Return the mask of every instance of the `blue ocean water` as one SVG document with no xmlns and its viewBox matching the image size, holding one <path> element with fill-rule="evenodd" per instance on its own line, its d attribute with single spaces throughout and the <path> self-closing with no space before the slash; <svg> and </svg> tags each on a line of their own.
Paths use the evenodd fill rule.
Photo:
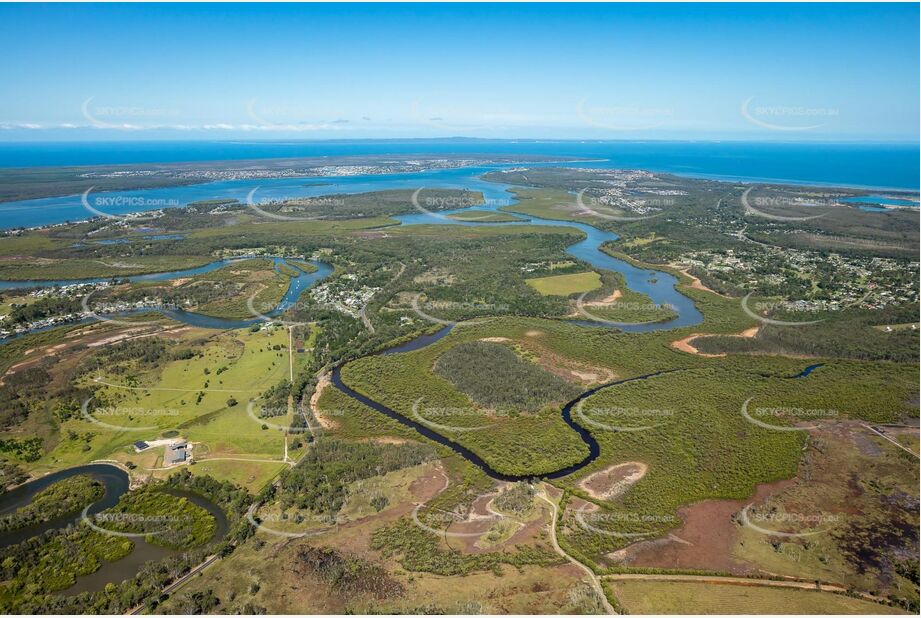
<svg viewBox="0 0 921 618">
<path fill-rule="evenodd" d="M 860 196 L 845 198 L 840 201 L 845 202 L 863 204 L 870 204 L 890 206 L 918 207 L 918 202 L 910 200 L 894 198 L 881 195 L 871 194 Z"/>
<path fill-rule="evenodd" d="M 274 158 L 362 155 L 411 154 L 526 154 L 604 159 L 603 165 L 717 178 L 759 180 L 844 186 L 917 190 L 919 186 L 919 145 L 915 143 L 791 143 L 692 141 L 603 141 L 457 140 L 272 141 L 157 141 L 0 143 L 0 167 L 19 167 L 184 162 Z"/>
<path fill-rule="evenodd" d="M 919 153 L 916 145 L 777 144 L 726 142 L 606 142 L 416 141 L 410 142 L 370 141 L 362 142 L 122 142 L 103 144 L 0 144 L 0 161 L 21 166 L 72 165 L 318 156 L 390 154 L 467 154 L 536 155 L 580 158 L 579 162 L 565 165 L 608 168 L 614 167 L 631 168 L 727 180 L 766 181 L 871 188 L 876 191 L 888 188 L 918 190 Z M 251 193 L 254 201 L 421 187 L 460 188 L 488 192 L 493 185 L 480 180 L 476 176 L 496 167 L 481 166 L 458 169 L 432 170 L 416 173 L 363 176 L 216 181 L 187 186 L 93 194 L 87 198 L 89 204 L 111 215 L 183 205 L 202 200 L 230 198 L 244 202 Z M 80 194 L 0 203 L 0 229 L 45 225 L 85 219 L 94 215 Z"/>
<path fill-rule="evenodd" d="M 420 207 L 419 212 L 394 217 L 404 226 L 433 224 L 465 226 L 530 225 L 576 228 L 586 236 L 567 248 L 568 253 L 598 268 L 620 272 L 630 289 L 644 293 L 657 305 L 670 305 L 678 315 L 668 322 L 627 324 L 599 321 L 579 322 L 589 326 L 599 327 L 614 326 L 628 332 L 643 332 L 699 324 L 703 317 L 691 299 L 676 290 L 677 279 L 670 274 L 638 267 L 604 253 L 600 248 L 604 242 L 617 240 L 618 235 L 583 223 L 551 220 L 530 216 L 517 216 L 519 220 L 511 223 L 495 223 L 453 220 L 445 216 L 465 209 L 447 210 L 434 214 Z M 336 183 L 324 185 L 299 179 L 278 179 L 261 191 L 277 199 L 287 195 L 306 196 L 324 194 L 386 189 L 421 186 L 476 189 L 483 193 L 485 203 L 479 210 L 495 210 L 504 205 L 515 203 L 509 185 L 484 181 L 478 177 L 489 167 L 454 168 L 409 174 L 393 174 L 363 177 L 353 176 L 338 178 Z M 282 307 L 298 298 L 303 289 L 331 273 L 331 267 L 317 262 L 319 270 L 315 273 L 302 275 L 303 285 L 296 279 L 282 302 Z M 189 270 L 136 276 L 133 280 L 163 280 L 211 271 L 227 264 L 226 259 Z M 251 186 L 254 181 L 241 180 L 207 184 L 213 192 L 219 184 L 223 195 L 238 193 Z M 0 281 L 0 289 L 39 285 L 46 287 L 71 283 L 60 281 Z M 215 319 L 195 314 L 175 314 L 171 317 L 196 326 L 215 325 Z M 242 327 L 252 322 L 242 322 L 230 327 Z M 182 192 L 194 187 L 181 187 Z M 147 189 L 138 193 L 151 194 Z M 154 191 L 168 191 L 172 189 L 160 189 Z"/>
</svg>

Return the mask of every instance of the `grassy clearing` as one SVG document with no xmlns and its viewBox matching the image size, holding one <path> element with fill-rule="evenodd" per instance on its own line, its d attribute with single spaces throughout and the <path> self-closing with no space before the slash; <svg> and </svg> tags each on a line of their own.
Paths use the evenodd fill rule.
<svg viewBox="0 0 921 618">
<path fill-rule="evenodd" d="M 19 280 L 34 280 L 97 278 L 107 278 L 179 270 L 201 266 L 214 260 L 209 256 L 193 256 L 152 255 L 148 256 L 133 256 L 121 258 L 112 257 L 96 259 L 68 258 L 45 258 L 24 263 L 17 261 L 0 264 L 0 279 Z"/>
<path fill-rule="evenodd" d="M 782 589 L 752 586 L 748 587 L 710 584 L 705 583 L 621 581 L 610 583 L 620 604 L 631 614 L 859 614 L 899 614 L 903 612 L 887 606 L 838 594 L 808 590 Z"/>
<path fill-rule="evenodd" d="M 289 466 L 277 461 L 268 462 L 223 460 L 215 461 L 202 460 L 197 462 L 188 469 L 196 476 L 210 476 L 221 481 L 230 481 L 242 486 L 252 493 L 257 493 L 283 470 Z M 164 471 L 157 474 L 167 476 L 172 472 Z M 281 455 L 279 451 L 279 460 Z"/>
<path fill-rule="evenodd" d="M 504 210 L 549 219 L 581 222 L 591 224 L 597 224 L 604 219 L 578 206 L 575 194 L 556 189 L 512 190 L 519 202 L 515 204 L 500 208 Z M 597 207 L 597 211 L 609 215 L 620 214 L 619 211 Z"/>
<path fill-rule="evenodd" d="M 601 287 L 601 277 L 597 272 L 589 271 L 589 272 L 550 276 L 526 280 L 527 284 L 531 286 L 538 292 L 543 295 L 568 296 L 579 293 L 591 291 Z"/>
<path fill-rule="evenodd" d="M 621 243 L 623 247 L 630 248 L 640 247 L 657 242 L 665 240 L 665 238 L 657 235 L 654 231 L 647 236 L 633 238 L 632 240 Z"/>
<path fill-rule="evenodd" d="M 391 507 L 411 500 L 410 485 L 424 474 L 430 472 L 433 466 L 430 462 L 390 472 L 382 475 L 356 481 L 348 486 L 346 501 L 339 513 L 340 518 L 349 521 L 355 520 L 372 515 Z"/>
<path fill-rule="evenodd" d="M 28 295 L 18 295 L 16 291 L 11 290 L 0 295 L 0 317 L 8 316 L 13 310 L 14 306 L 24 306 L 31 305 L 38 301 L 38 298 Z"/>
<path fill-rule="evenodd" d="M 449 218 L 461 221 L 496 222 L 507 222 L 520 220 L 514 216 L 499 212 L 494 212 L 478 210 L 470 210 L 447 215 Z"/>
<path fill-rule="evenodd" d="M 282 460 L 285 439 L 279 430 L 262 428 L 262 423 L 248 415 L 248 400 L 288 376 L 287 330 L 280 328 L 269 328 L 254 332 L 249 330 L 225 332 L 201 340 L 202 331 L 189 331 L 179 345 L 193 351 L 188 358 L 160 361 L 155 368 L 136 368 L 132 365 L 103 367 L 82 378 L 81 382 L 96 394 L 87 411 L 110 427 L 89 421 L 80 415 L 60 423 L 58 443 L 34 465 L 40 469 L 53 469 L 100 459 L 114 459 L 147 468 L 162 467 L 162 446 L 137 455 L 131 445 L 138 440 L 154 440 L 171 430 L 195 444 L 194 456 Z M 203 468 L 221 478 L 254 486 L 277 472 L 278 464 L 223 462 L 227 466 L 202 463 Z"/>
</svg>

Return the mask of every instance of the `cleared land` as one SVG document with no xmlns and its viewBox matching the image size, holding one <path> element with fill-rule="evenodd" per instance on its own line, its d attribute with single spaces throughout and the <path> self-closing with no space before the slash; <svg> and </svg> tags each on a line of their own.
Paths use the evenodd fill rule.
<svg viewBox="0 0 921 618">
<path fill-rule="evenodd" d="M 542 295 L 565 296 L 594 290 L 602 286 L 600 274 L 593 271 L 588 272 L 551 276 L 525 280 L 531 286 Z"/>
<path fill-rule="evenodd" d="M 620 604 L 631 614 L 847 614 L 901 614 L 906 613 L 885 605 L 828 592 L 760 587 L 756 585 L 744 586 L 705 583 L 646 581 L 618 581 L 609 583 Z"/>
<path fill-rule="evenodd" d="M 475 210 L 471 210 L 466 212 L 461 212 L 447 215 L 449 218 L 461 221 L 499 222 L 507 222 L 520 220 L 519 218 L 505 213 Z"/>
</svg>

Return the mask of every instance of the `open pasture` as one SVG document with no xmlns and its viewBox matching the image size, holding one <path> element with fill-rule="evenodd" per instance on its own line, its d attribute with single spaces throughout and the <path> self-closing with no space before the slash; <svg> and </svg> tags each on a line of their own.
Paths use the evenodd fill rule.
<svg viewBox="0 0 921 618">
<path fill-rule="evenodd" d="M 620 604 L 631 614 L 727 614 L 731 615 L 784 614 L 902 614 L 899 610 L 883 605 L 834 593 L 805 590 L 749 586 L 722 585 L 702 582 L 621 581 L 609 583 Z"/>
<path fill-rule="evenodd" d="M 551 276 L 525 280 L 526 282 L 541 294 L 547 296 L 568 296 L 579 293 L 591 291 L 601 287 L 601 278 L 599 274 L 593 271 L 588 272 Z"/>
<path fill-rule="evenodd" d="M 219 333 L 190 329 L 168 349 L 172 351 L 152 364 L 140 365 L 133 361 L 102 364 L 79 377 L 80 386 L 94 394 L 86 406 L 86 414 L 79 413 L 60 424 L 61 441 L 35 464 L 40 467 L 78 464 L 99 459 L 113 459 L 155 472 L 163 466 L 163 446 L 136 453 L 133 445 L 135 441 L 180 437 L 192 443 L 195 463 L 216 472 L 207 459 L 229 458 L 218 476 L 249 485 L 274 475 L 284 455 L 284 435 L 280 430 L 263 426 L 257 404 L 250 415 L 249 400 L 257 398 L 267 387 L 288 377 L 288 330 L 278 327 L 268 327 L 256 331 L 246 330 Z M 281 415 L 272 424 L 291 422 L 287 415 Z M 141 340 L 153 345 L 154 337 Z M 236 479 L 236 467 L 242 476 Z"/>
</svg>

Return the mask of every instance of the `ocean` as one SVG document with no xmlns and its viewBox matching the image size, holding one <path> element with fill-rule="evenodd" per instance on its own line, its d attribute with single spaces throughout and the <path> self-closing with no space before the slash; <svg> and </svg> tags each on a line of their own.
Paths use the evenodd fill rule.
<svg viewBox="0 0 921 618">
<path fill-rule="evenodd" d="M 323 156 L 409 154 L 528 154 L 605 160 L 604 166 L 634 168 L 714 178 L 820 184 L 855 187 L 919 190 L 919 144 L 889 143 L 783 143 L 716 141 L 612 141 L 466 140 L 363 140 L 356 141 L 185 141 L 51 142 L 0 143 L 0 167 L 69 166 L 180 162 Z"/>
<path fill-rule="evenodd" d="M 132 164 L 354 155 L 439 155 L 452 154 L 507 155 L 524 154 L 578 158 L 584 161 L 571 164 L 585 167 L 632 168 L 689 176 L 727 180 L 822 185 L 864 188 L 877 192 L 887 189 L 919 190 L 919 146 L 899 144 L 814 144 L 727 142 L 596 142 L 550 141 L 420 140 L 408 141 L 276 142 L 180 142 L 0 143 L 0 167 L 78 166 L 108 164 Z M 250 191 L 259 188 L 255 199 L 300 197 L 424 186 L 433 187 L 483 189 L 476 175 L 487 171 L 486 166 L 405 174 L 306 179 L 248 180 L 208 182 L 195 185 L 113 193 L 127 204 L 110 211 L 118 214 L 164 206 L 181 206 L 199 200 L 226 198 L 245 200 Z M 0 229 L 52 224 L 88 218 L 90 214 L 76 195 L 0 203 Z M 323 186 L 307 186 L 307 180 L 322 181 Z M 135 208 L 131 204 L 151 204 L 146 208 Z"/>
</svg>

